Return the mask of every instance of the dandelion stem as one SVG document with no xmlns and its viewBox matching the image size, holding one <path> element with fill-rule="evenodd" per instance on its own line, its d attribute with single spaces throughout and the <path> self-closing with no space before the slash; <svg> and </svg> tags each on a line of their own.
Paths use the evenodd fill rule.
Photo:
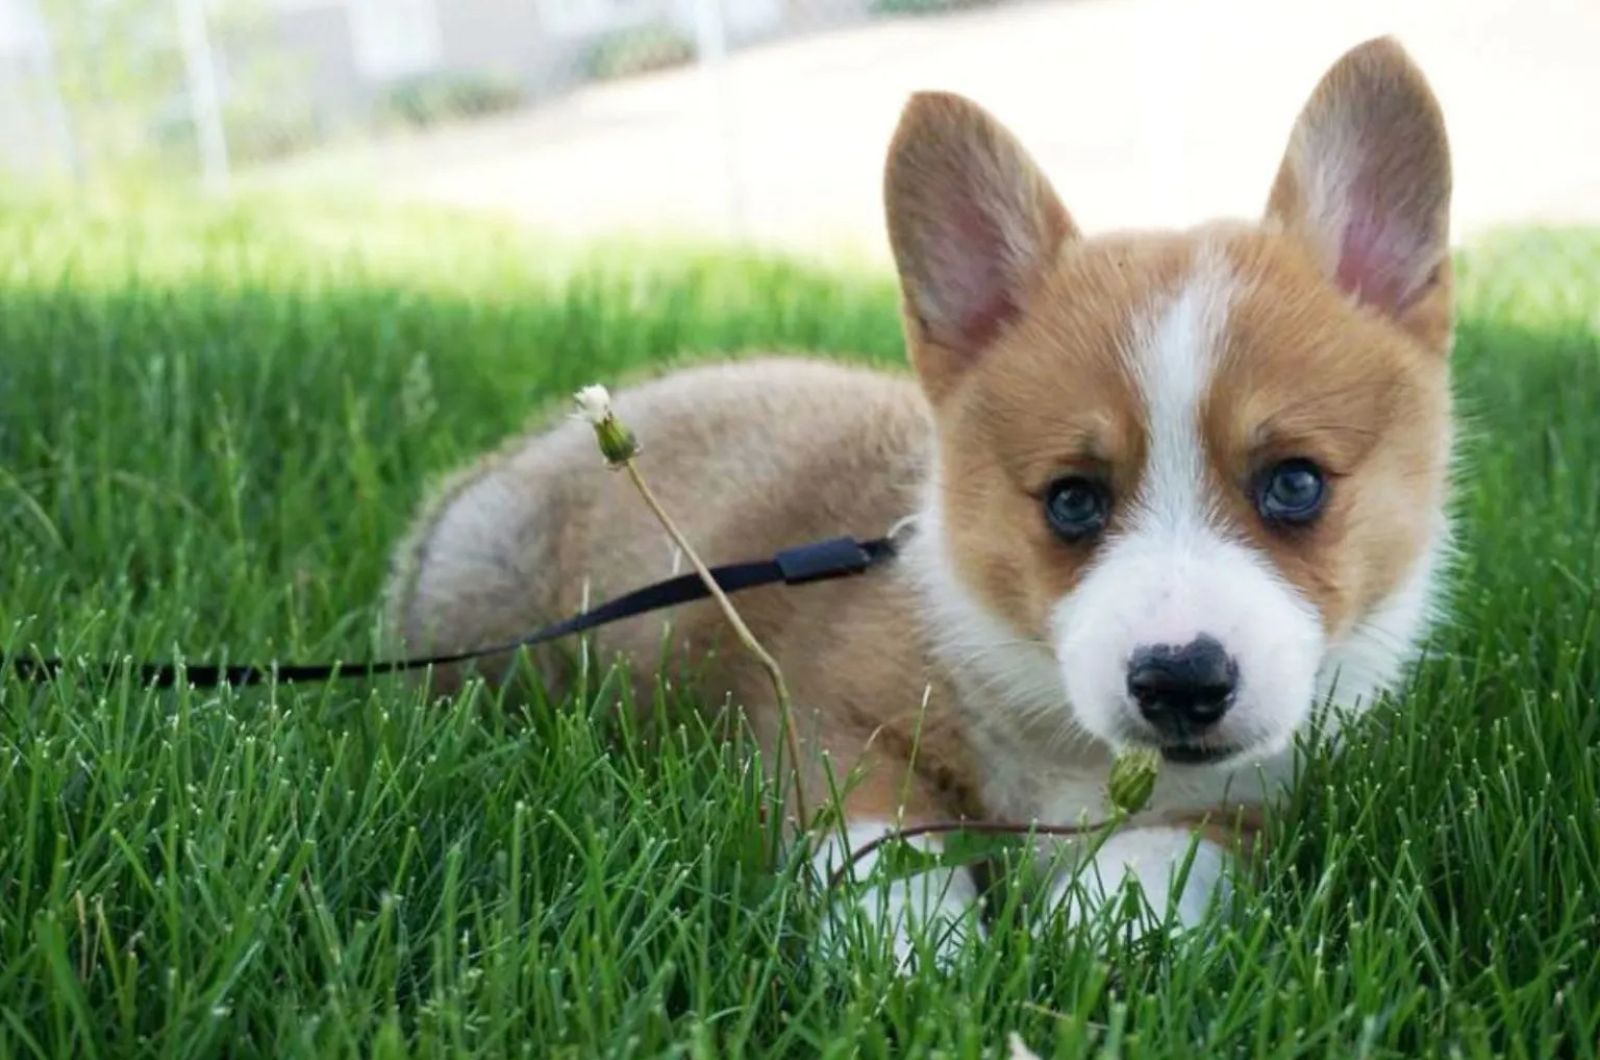
<svg viewBox="0 0 1600 1060">
<path fill-rule="evenodd" d="M 795 808 L 802 833 L 810 827 L 810 818 L 806 807 L 800 773 L 801 760 L 793 718 L 792 703 L 784 676 L 777 662 L 754 635 L 686 538 L 649 487 L 632 459 L 620 462 L 643 499 L 667 532 L 688 559 L 744 646 L 766 670 L 777 700 L 782 747 L 779 754 L 788 753 L 793 771 Z"/>
<path fill-rule="evenodd" d="M 1010 835 L 1026 837 L 1075 837 L 1094 834 L 1119 826 L 1125 819 L 1125 815 L 1116 812 L 1109 820 L 1095 824 L 1061 825 L 999 821 L 977 821 L 957 820 L 937 821 L 911 827 L 892 830 L 848 852 L 846 859 L 829 877 L 824 889 L 830 890 L 838 886 L 856 864 L 886 845 L 927 835 L 961 832 L 983 835 Z"/>
</svg>

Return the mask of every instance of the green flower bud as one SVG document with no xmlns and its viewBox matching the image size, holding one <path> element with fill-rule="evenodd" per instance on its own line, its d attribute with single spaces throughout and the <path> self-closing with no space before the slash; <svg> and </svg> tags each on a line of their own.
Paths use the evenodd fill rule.
<svg viewBox="0 0 1600 1060">
<path fill-rule="evenodd" d="M 1124 813 L 1133 814 L 1144 808 L 1151 798 L 1159 770 L 1160 757 L 1157 751 L 1150 748 L 1129 746 L 1119 752 L 1113 762 L 1108 782 L 1108 798 L 1111 805 Z"/>
<path fill-rule="evenodd" d="M 601 385 L 590 385 L 579 390 L 574 396 L 579 415 L 593 426 L 601 452 L 610 465 L 618 466 L 633 458 L 640 451 L 636 438 L 617 418 L 612 408 L 609 392 Z"/>
</svg>

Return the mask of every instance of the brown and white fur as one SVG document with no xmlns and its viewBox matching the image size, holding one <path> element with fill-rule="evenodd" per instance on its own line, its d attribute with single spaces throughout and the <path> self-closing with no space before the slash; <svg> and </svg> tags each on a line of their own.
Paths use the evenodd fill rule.
<svg viewBox="0 0 1600 1060">
<path fill-rule="evenodd" d="M 959 817 L 1058 822 L 1101 816 L 1109 757 L 1123 744 L 1165 742 L 1131 701 L 1127 669 L 1140 648 L 1215 638 L 1237 666 L 1237 688 L 1224 717 L 1193 742 L 1220 759 L 1165 765 L 1151 806 L 1097 852 L 1093 870 L 1108 888 L 1133 874 L 1152 903 L 1193 924 L 1224 877 L 1223 829 L 1205 830 L 1181 894 L 1169 894 L 1173 868 L 1190 852 L 1196 826 L 1259 804 L 1286 775 L 1292 740 L 1322 703 L 1358 709 L 1396 681 L 1423 634 L 1447 537 L 1446 495 L 1451 429 L 1447 358 L 1452 332 L 1448 247 L 1449 155 L 1439 110 L 1421 75 L 1391 40 L 1356 47 L 1324 77 L 1297 122 L 1260 223 L 1215 223 L 1184 232 L 1083 237 L 1021 145 L 988 113 L 952 94 L 913 97 L 888 153 L 885 200 L 915 381 L 834 363 L 774 358 L 687 369 L 622 393 L 617 411 L 644 442 L 643 471 L 707 559 L 721 563 L 840 533 L 873 536 L 914 515 L 910 546 L 896 563 L 857 579 L 743 595 L 740 610 L 783 667 L 799 708 L 811 804 L 826 800 L 829 769 L 843 787 L 847 842 L 860 845 L 895 825 Z M 393 622 L 412 651 L 491 644 L 672 571 L 673 551 L 626 481 L 603 468 L 587 425 L 568 421 L 519 441 L 455 478 L 403 548 L 391 595 Z M 740 704 L 769 748 L 778 734 L 768 685 L 709 604 L 696 604 L 603 631 L 599 649 L 623 653 L 647 680 L 662 663 L 662 623 L 671 622 L 670 659 L 711 659 L 698 673 L 712 701 Z M 1327 476 L 1326 508 L 1309 525 L 1279 526 L 1257 514 L 1259 476 L 1290 457 L 1313 461 Z M 958 868 L 892 886 L 883 904 L 902 948 L 907 916 L 957 921 L 976 900 L 973 879 Z M 1052 483 L 1068 475 L 1101 482 L 1112 500 L 1103 533 L 1074 543 L 1053 532 L 1042 511 Z"/>
</svg>

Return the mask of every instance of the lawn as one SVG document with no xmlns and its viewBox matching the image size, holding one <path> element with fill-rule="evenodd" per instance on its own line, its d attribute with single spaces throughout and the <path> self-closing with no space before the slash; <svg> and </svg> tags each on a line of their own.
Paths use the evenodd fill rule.
<svg viewBox="0 0 1600 1060">
<path fill-rule="evenodd" d="M 1008 888 L 994 935 L 947 971 L 897 979 L 883 960 L 826 963 L 809 952 L 820 901 L 764 869 L 764 790 L 746 752 L 685 726 L 651 746 L 617 718 L 617 676 L 592 659 L 583 696 L 561 703 L 498 701 L 479 691 L 433 705 L 396 679 L 244 691 L 155 691 L 84 668 L 42 688 L 0 678 L 0 1056 L 889 1055 L 998 1056 L 1015 1030 L 1042 1056 L 1591 1056 L 1600 1048 L 1600 603 L 1600 233 L 1524 231 L 1464 251 L 1456 367 L 1464 417 L 1458 585 L 1451 614 L 1408 690 L 1369 717 L 1338 752 L 1308 747 L 1299 794 L 1274 818 L 1268 862 L 1234 909 L 1186 941 L 1098 946 L 1057 924 L 1026 930 L 1036 911 Z M 459 218 L 291 207 L 84 209 L 9 200 L 0 209 L 0 637 L 5 648 L 96 657 L 363 658 L 378 650 L 378 596 L 389 552 L 431 480 L 584 382 L 620 380 L 645 366 L 749 348 L 812 350 L 896 363 L 901 351 L 890 277 L 689 248 L 560 248 Z M 658 710 L 688 716 L 678 693 L 662 692 Z"/>
</svg>

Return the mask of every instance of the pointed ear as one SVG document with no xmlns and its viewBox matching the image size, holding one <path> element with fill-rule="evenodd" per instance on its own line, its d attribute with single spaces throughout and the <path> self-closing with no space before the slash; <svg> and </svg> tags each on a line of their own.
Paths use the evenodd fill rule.
<svg viewBox="0 0 1600 1060">
<path fill-rule="evenodd" d="M 1422 76 L 1396 41 L 1383 37 L 1356 47 L 1339 60 L 1318 85 L 1296 123 L 1266 210 L 1287 232 L 1301 239 L 1330 280 L 1355 300 L 1389 316 L 1429 346 L 1446 349 L 1450 334 L 1450 275 L 1448 218 L 1451 183 L 1449 150 L 1440 108 Z"/>
<path fill-rule="evenodd" d="M 1045 178 L 1014 137 L 989 114 L 963 97 L 940 93 L 916 94 L 906 107 L 889 151 L 884 184 L 889 235 L 901 280 L 908 345 L 913 362 L 930 397 L 941 396 L 1021 310 L 1030 291 L 1063 242 L 1076 234 L 1073 225 Z"/>
</svg>

